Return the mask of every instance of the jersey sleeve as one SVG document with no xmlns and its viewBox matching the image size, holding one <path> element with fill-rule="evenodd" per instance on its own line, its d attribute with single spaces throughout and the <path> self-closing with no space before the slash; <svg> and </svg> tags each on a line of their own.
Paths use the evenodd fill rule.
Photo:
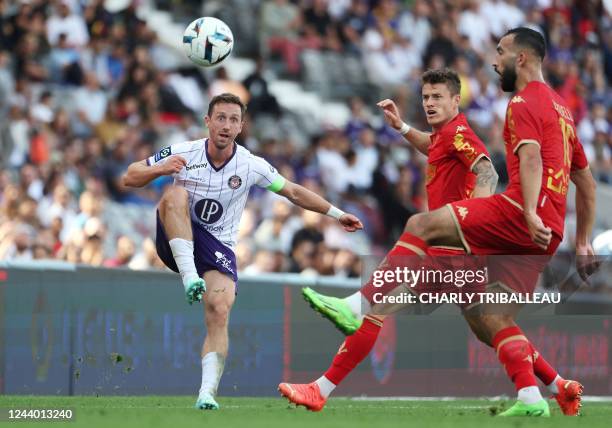
<svg viewBox="0 0 612 428">
<path fill-rule="evenodd" d="M 587 168 L 589 166 L 588 161 L 585 154 L 584 149 L 580 141 L 576 138 L 573 151 L 571 163 L 571 172 L 576 171 Z"/>
<path fill-rule="evenodd" d="M 186 153 L 190 152 L 190 143 L 179 143 L 163 148 L 146 159 L 147 166 L 152 166 L 156 164 L 162 164 L 168 160 L 172 155 L 183 155 L 184 158 Z"/>
<path fill-rule="evenodd" d="M 453 143 L 450 149 L 453 155 L 457 158 L 471 171 L 478 161 L 483 158 L 490 159 L 488 151 L 480 139 L 468 132 L 457 132 L 453 138 Z"/>
<path fill-rule="evenodd" d="M 510 144 L 515 155 L 522 144 L 534 144 L 541 146 L 543 138 L 543 131 L 542 122 L 539 118 L 535 109 L 538 106 L 531 106 L 520 97 L 514 97 L 507 109 L 507 121 L 510 134 Z"/>
<path fill-rule="evenodd" d="M 285 178 L 269 163 L 261 157 L 252 155 L 252 170 L 255 176 L 254 183 L 258 186 L 274 192 L 277 192 L 282 189 L 285 183 Z"/>
</svg>

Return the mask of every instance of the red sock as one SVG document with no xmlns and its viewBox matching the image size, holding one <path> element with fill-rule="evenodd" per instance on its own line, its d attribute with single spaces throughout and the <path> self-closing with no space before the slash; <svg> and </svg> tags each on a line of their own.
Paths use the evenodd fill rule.
<svg viewBox="0 0 612 428">
<path fill-rule="evenodd" d="M 557 377 L 558 373 L 544 358 L 537 350 L 534 345 L 530 341 L 531 352 L 533 360 L 533 366 L 534 374 L 546 385 L 550 385 L 554 380 Z M 519 327 L 520 335 L 525 335 L 520 328 Z"/>
<path fill-rule="evenodd" d="M 345 339 L 334 359 L 331 365 L 325 373 L 324 376 L 337 386 L 365 357 L 366 357 L 374 346 L 382 325 L 382 320 L 368 314 L 364 319 L 360 328 L 353 334 Z"/>
<path fill-rule="evenodd" d="M 499 359 L 511 380 L 515 385 L 517 391 L 525 387 L 533 386 L 537 386 L 537 381 L 533 370 L 532 349 L 530 343 L 522 333 L 519 327 L 515 326 L 503 329 L 497 333 L 493 339 L 493 345 L 497 353 Z"/>
<path fill-rule="evenodd" d="M 410 256 L 426 256 L 429 247 L 423 240 L 405 231 L 400 237 L 390 252 L 388 253 L 378 269 L 387 271 L 392 270 L 396 267 L 405 267 L 412 261 Z M 386 280 L 382 286 L 374 286 L 372 277 L 361 289 L 362 295 L 373 305 L 375 304 L 374 295 L 379 293 L 385 295 L 397 287 L 396 282 L 387 282 Z"/>
</svg>

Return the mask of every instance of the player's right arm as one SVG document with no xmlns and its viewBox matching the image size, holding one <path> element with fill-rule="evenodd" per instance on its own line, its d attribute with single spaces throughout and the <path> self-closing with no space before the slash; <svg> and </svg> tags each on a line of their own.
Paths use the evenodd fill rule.
<svg viewBox="0 0 612 428">
<path fill-rule="evenodd" d="M 413 127 L 410 127 L 409 131 L 403 134 L 403 137 L 419 151 L 427 156 L 429 147 L 431 141 L 430 139 L 431 133 L 423 132 Z M 404 124 L 400 116 L 399 111 L 395 103 L 389 99 L 385 99 L 377 103 L 377 106 L 382 108 L 385 120 L 392 127 L 399 132 Z"/>
<path fill-rule="evenodd" d="M 514 97 L 508 106 L 506 120 L 510 130 L 510 142 L 513 152 L 519 159 L 519 170 L 520 184 L 523 200 L 523 213 L 532 240 L 536 245 L 545 250 L 548 246 L 552 237 L 552 231 L 550 227 L 546 227 L 536 211 L 542 184 L 543 165 L 541 153 L 541 145 L 543 138 L 542 120 L 535 108 L 521 97 Z"/>
<path fill-rule="evenodd" d="M 550 227 L 546 227 L 539 216 L 536 212 L 538 200 L 541 188 L 543 167 L 539 144 L 524 144 L 519 147 L 518 153 L 519 159 L 519 170 L 521 187 L 523 199 L 523 207 L 524 215 L 529 231 L 531 238 L 536 245 L 545 250 L 548 246 L 552 237 L 552 231 Z"/>
<path fill-rule="evenodd" d="M 147 160 L 138 161 L 130 164 L 126 172 L 122 177 L 123 183 L 126 187 L 143 187 L 158 177 L 168 175 L 172 175 L 180 172 L 182 168 L 186 166 L 187 162 L 182 156 L 175 155 L 168 158 L 165 162 L 152 164 L 150 167 Z"/>
</svg>

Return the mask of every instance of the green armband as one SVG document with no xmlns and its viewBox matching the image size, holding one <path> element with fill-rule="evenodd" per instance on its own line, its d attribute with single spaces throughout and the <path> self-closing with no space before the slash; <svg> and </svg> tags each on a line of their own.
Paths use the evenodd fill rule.
<svg viewBox="0 0 612 428">
<path fill-rule="evenodd" d="M 279 175 L 266 189 L 273 192 L 277 193 L 279 191 L 283 188 L 285 184 L 285 178 Z"/>
</svg>

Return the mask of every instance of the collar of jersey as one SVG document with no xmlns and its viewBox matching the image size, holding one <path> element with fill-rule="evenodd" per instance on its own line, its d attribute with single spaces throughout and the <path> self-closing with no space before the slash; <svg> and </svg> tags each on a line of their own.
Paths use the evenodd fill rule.
<svg viewBox="0 0 612 428">
<path fill-rule="evenodd" d="M 457 121 L 461 120 L 465 117 L 463 113 L 459 112 L 453 119 L 446 124 L 439 130 L 431 134 L 430 137 L 431 142 L 434 143 L 435 141 L 434 142 L 435 137 L 443 133 L 446 129 L 450 129 L 451 128 L 455 125 Z"/>
<path fill-rule="evenodd" d="M 221 170 L 232 160 L 236 153 L 237 149 L 237 144 L 235 141 L 234 143 L 232 155 L 218 168 L 216 167 L 215 166 L 209 156 L 208 151 L 208 144 L 209 140 L 210 139 L 206 138 L 205 143 L 205 151 L 207 160 L 211 167 L 217 172 Z"/>
</svg>

